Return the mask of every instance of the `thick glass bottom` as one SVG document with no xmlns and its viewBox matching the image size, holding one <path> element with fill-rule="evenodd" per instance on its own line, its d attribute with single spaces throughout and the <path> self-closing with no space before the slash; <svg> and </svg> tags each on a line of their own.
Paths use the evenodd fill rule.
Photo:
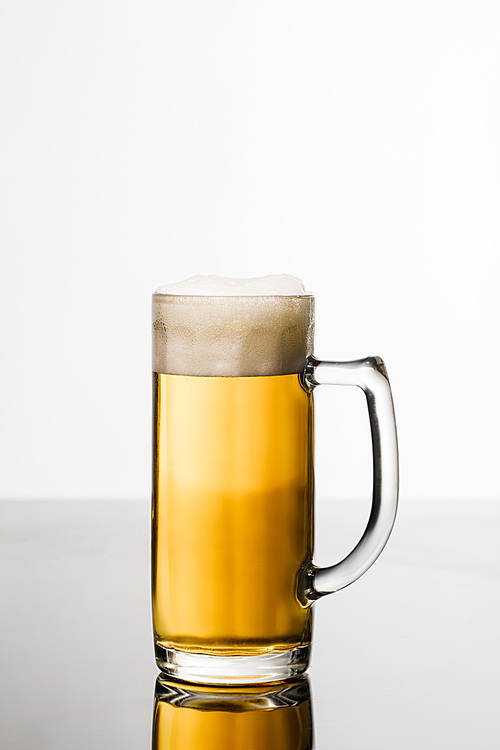
<svg viewBox="0 0 500 750">
<path fill-rule="evenodd" d="M 190 653 L 156 643 L 155 649 L 157 665 L 161 671 L 177 679 L 198 684 L 219 685 L 247 685 L 279 682 L 296 677 L 306 670 L 309 662 L 310 646 L 300 646 L 284 651 L 242 656 L 217 656 L 200 653 Z"/>
</svg>

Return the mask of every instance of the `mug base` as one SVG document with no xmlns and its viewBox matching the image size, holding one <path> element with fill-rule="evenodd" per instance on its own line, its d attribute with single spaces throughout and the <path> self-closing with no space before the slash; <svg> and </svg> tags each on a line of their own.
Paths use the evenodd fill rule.
<svg viewBox="0 0 500 750">
<path fill-rule="evenodd" d="M 156 661 L 160 670 L 173 678 L 192 683 L 212 685 L 249 685 L 279 682 L 296 677 L 304 672 L 309 665 L 310 646 L 301 646 L 285 651 L 247 656 L 230 657 L 188 652 L 156 644 L 155 649 Z"/>
</svg>

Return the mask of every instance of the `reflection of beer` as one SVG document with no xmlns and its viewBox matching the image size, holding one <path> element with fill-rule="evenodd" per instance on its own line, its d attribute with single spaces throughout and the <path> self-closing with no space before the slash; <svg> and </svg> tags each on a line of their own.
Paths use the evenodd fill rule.
<svg viewBox="0 0 500 750">
<path fill-rule="evenodd" d="M 157 643 L 164 647 L 214 655 L 239 656 L 283 651 L 310 643 L 310 609 L 304 609 L 297 599 L 298 576 L 312 555 L 311 440 L 312 419 L 311 396 L 301 386 L 298 374 L 265 377 L 189 377 L 161 374 L 155 376 L 156 443 L 154 477 L 153 613 Z"/>
<path fill-rule="evenodd" d="M 154 456 L 152 547 L 153 618 L 158 666 L 185 679 L 213 682 L 216 677 L 260 681 L 290 677 L 306 668 L 311 635 L 311 612 L 299 602 L 299 580 L 312 555 L 312 396 L 301 385 L 300 376 L 312 347 L 313 299 L 307 295 L 227 297 L 184 296 L 162 292 L 153 296 Z"/>
<path fill-rule="evenodd" d="M 153 725 L 153 750 L 219 750 L 225 748 L 244 750 L 309 750 L 312 746 L 312 717 L 309 687 L 306 680 L 272 690 L 241 689 L 204 691 L 189 685 L 179 685 L 158 680 Z"/>
</svg>

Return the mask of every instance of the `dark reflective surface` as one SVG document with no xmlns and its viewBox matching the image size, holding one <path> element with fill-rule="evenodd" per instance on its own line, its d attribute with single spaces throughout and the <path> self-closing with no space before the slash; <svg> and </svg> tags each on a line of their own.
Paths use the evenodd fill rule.
<svg viewBox="0 0 500 750">
<path fill-rule="evenodd" d="M 500 503 L 471 501 L 404 504 L 404 498 L 395 531 L 382 557 L 368 574 L 344 591 L 316 603 L 313 652 L 310 673 L 315 750 L 470 750 L 500 748 L 500 729 L 497 721 L 500 611 Z M 153 687 L 158 674 L 154 661 L 151 629 L 149 569 L 149 502 L 0 502 L 0 747 L 9 750 L 151 749 L 154 712 Z M 348 551 L 363 525 L 368 508 L 353 503 L 317 503 L 317 562 L 322 565 Z M 246 713 L 271 726 L 270 713 L 285 717 L 281 736 L 310 709 L 307 700 L 287 714 L 285 706 Z M 167 704 L 166 723 L 182 726 L 181 714 L 189 715 L 191 707 Z M 226 713 L 235 721 L 246 712 Z M 159 737 L 157 747 L 170 747 Z M 164 717 L 156 715 L 157 729 Z M 186 741 L 182 750 L 193 750 Z"/>
</svg>

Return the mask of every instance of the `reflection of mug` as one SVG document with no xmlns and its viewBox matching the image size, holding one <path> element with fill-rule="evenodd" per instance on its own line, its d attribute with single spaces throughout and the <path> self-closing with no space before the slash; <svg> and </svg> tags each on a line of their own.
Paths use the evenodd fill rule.
<svg viewBox="0 0 500 750">
<path fill-rule="evenodd" d="M 273 687 L 215 688 L 176 683 L 159 676 L 156 682 L 152 750 L 219 750 L 223 748 L 236 748 L 246 750 L 312 750 L 312 714 L 308 679 L 304 677 L 287 684 Z"/>
<path fill-rule="evenodd" d="M 153 615 L 157 664 L 162 670 L 192 682 L 267 682 L 297 675 L 307 669 L 311 639 L 311 603 L 320 596 L 348 585 L 362 574 L 379 555 L 392 529 L 397 504 L 397 445 L 391 394 L 383 362 L 375 357 L 348 363 L 319 362 L 312 355 L 314 297 L 308 295 L 231 297 L 154 294 L 153 301 L 154 434 L 153 543 Z M 366 392 L 373 439 L 374 481 L 372 512 L 362 540 L 344 561 L 324 570 L 313 566 L 313 388 L 320 383 L 355 384 Z"/>
</svg>

